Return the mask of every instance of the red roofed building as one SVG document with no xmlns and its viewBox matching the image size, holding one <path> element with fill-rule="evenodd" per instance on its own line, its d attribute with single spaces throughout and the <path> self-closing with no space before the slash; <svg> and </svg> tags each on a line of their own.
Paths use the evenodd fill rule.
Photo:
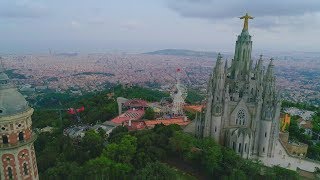
<svg viewBox="0 0 320 180">
<path fill-rule="evenodd" d="M 194 112 L 202 112 L 202 111 L 204 107 L 204 105 L 187 105 L 189 106 L 184 106 L 184 110 Z"/>
<path fill-rule="evenodd" d="M 165 125 L 176 124 L 181 126 L 185 126 L 189 124 L 192 121 L 190 121 L 185 117 L 176 117 L 174 118 L 169 119 L 153 120 L 149 120 L 145 121 L 145 123 L 148 128 L 152 128 L 157 124 L 161 124 L 161 123 Z"/>
<path fill-rule="evenodd" d="M 148 105 L 147 101 L 146 101 L 139 99 L 133 99 L 126 101 L 124 104 L 124 106 L 128 107 L 130 109 L 134 108 L 139 109 L 144 109 L 148 107 Z"/>
<path fill-rule="evenodd" d="M 126 126 L 127 127 L 129 131 L 133 131 L 145 129 L 147 127 L 145 121 L 129 121 L 131 120 L 124 122 L 124 126 Z"/>
<path fill-rule="evenodd" d="M 121 124 L 125 122 L 125 121 L 134 120 L 138 120 L 142 118 L 145 112 L 143 109 L 136 109 L 132 108 L 134 109 L 130 109 L 124 113 L 111 120 L 113 122 L 117 124 Z"/>
</svg>

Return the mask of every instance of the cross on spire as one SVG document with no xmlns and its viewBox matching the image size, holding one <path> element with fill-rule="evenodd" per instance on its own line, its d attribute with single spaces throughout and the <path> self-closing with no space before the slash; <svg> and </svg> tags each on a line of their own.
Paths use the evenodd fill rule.
<svg viewBox="0 0 320 180">
<path fill-rule="evenodd" d="M 255 18 L 249 15 L 248 14 L 247 12 L 244 16 L 238 18 L 243 19 L 244 19 L 244 23 L 243 30 L 248 30 L 248 20 L 251 19 Z"/>
</svg>

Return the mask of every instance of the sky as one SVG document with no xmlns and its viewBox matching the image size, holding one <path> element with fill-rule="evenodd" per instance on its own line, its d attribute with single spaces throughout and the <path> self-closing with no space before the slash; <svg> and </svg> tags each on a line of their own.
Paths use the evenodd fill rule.
<svg viewBox="0 0 320 180">
<path fill-rule="evenodd" d="M 253 44 L 253 51 L 258 53 L 266 51 L 293 51 L 320 52 L 320 0 L 270 0 L 266 1 L 236 0 L 221 1 L 215 0 L 80 0 L 0 0 L 0 53 L 45 53 L 50 51 L 57 52 L 77 52 L 84 53 L 107 52 L 143 52 L 170 48 L 208 51 L 233 52 L 237 35 L 242 31 L 243 21 L 238 18 L 247 12 L 255 18 L 249 22 L 249 31 L 252 36 Z"/>
</svg>

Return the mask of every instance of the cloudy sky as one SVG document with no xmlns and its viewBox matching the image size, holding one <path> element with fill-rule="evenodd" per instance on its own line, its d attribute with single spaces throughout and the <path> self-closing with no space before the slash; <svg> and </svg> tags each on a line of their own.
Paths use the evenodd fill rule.
<svg viewBox="0 0 320 180">
<path fill-rule="evenodd" d="M 145 0 L 41 0 L 0 0 L 0 53 L 33 53 L 48 52 L 48 48 L 58 52 L 139 52 L 171 48 L 232 52 L 237 35 L 241 32 L 243 22 L 237 18 L 247 12 L 256 18 L 249 23 L 249 30 L 254 42 L 254 50 L 258 53 L 266 51 L 320 51 L 320 0 L 274 0 L 262 1 L 240 0 Z"/>
</svg>

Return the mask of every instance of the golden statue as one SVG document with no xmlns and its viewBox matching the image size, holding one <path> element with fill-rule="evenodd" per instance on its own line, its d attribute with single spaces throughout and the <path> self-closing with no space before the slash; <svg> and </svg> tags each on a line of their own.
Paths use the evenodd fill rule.
<svg viewBox="0 0 320 180">
<path fill-rule="evenodd" d="M 251 19 L 255 18 L 247 14 L 249 13 L 246 13 L 245 15 L 245 16 L 240 17 L 240 19 L 244 19 L 244 23 L 243 30 L 248 30 L 248 20 Z"/>
</svg>

